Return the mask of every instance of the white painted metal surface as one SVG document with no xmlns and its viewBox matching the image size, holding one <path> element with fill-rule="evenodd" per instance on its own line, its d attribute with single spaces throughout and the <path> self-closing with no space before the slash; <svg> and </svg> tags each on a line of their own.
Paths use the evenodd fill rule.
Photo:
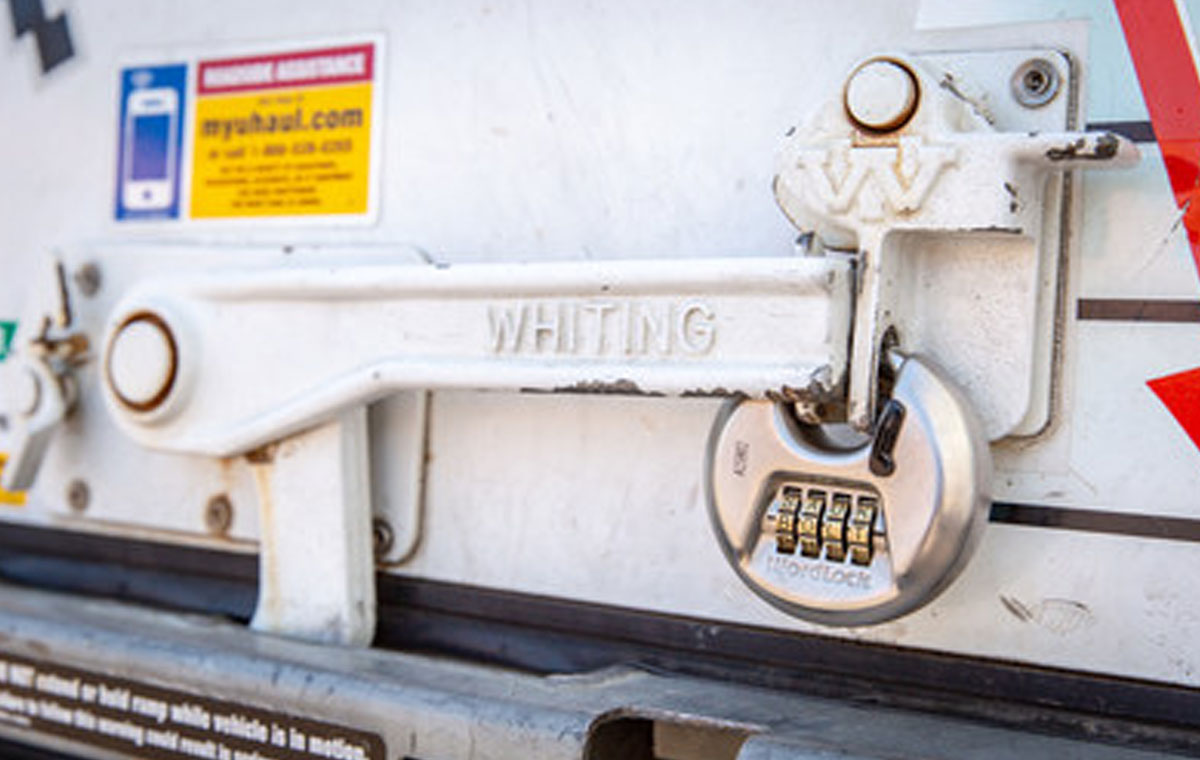
<svg viewBox="0 0 1200 760">
<path fill-rule="evenodd" d="M 258 4 L 129 2 L 117 8 L 66 3 L 78 57 L 43 78 L 29 37 L 0 41 L 0 91 L 11 117 L 0 124 L 6 188 L 0 211 L 0 320 L 20 320 L 35 268 L 57 251 L 73 271 L 94 256 L 106 259 L 99 293 L 71 301 L 93 340 L 93 361 L 79 370 L 80 405 L 57 430 L 25 507 L 2 507 L 5 520 L 253 552 L 261 533 L 251 467 L 243 460 L 145 451 L 114 426 L 104 410 L 98 362 L 102 327 L 125 286 L 184 267 L 227 269 L 252 248 L 336 245 L 347 262 L 369 250 L 418 244 L 437 263 L 792 256 L 795 231 L 774 205 L 771 184 L 785 129 L 808 119 L 862 59 L 890 50 L 923 55 L 940 66 L 984 52 L 1013 62 L 1059 50 L 1070 59 L 1072 94 L 1028 113 L 1010 100 L 1010 65 L 966 66 L 1006 133 L 1056 113 L 1039 131 L 1082 129 L 1088 122 L 1142 120 L 1145 113 L 1112 8 L 1091 2 L 857 3 L 657 4 L 362 3 L 352 15 L 283 0 Z M 430 397 L 423 503 L 408 477 L 405 539 L 407 561 L 393 573 L 742 623 L 1197 686 L 1200 603 L 1178 580 L 1200 560 L 1200 544 L 1182 541 L 992 524 L 964 574 L 935 604 L 887 625 L 836 632 L 786 616 L 752 595 L 728 568 L 705 520 L 702 495 L 704 445 L 720 403 L 713 400 L 524 395 L 447 391 Z M 1197 365 L 1195 325 L 1081 322 L 1073 310 L 1078 297 L 1195 298 L 1195 272 L 1154 144 L 1142 144 L 1143 163 L 1129 172 L 1074 177 L 1066 225 L 1041 233 L 1065 242 L 1060 261 L 1035 263 L 1031 252 L 985 235 L 975 264 L 991 279 L 1013 278 L 1007 294 L 1039 292 L 1035 305 L 1012 296 L 982 305 L 970 296 L 975 268 L 944 265 L 955 239 L 898 238 L 918 263 L 900 274 L 917 348 L 949 357 L 963 344 L 952 334 L 962 315 L 977 312 L 989 348 L 1021 331 L 1035 347 L 1021 368 L 942 361 L 969 390 L 1020 381 L 1034 400 L 992 413 L 1026 438 L 996 441 L 994 497 L 1000 501 L 1156 517 L 1196 518 L 1200 455 L 1146 387 L 1145 380 Z M 304 227 L 113 221 L 118 67 L 130 58 L 168 62 L 187 51 L 224 50 L 229 44 L 284 43 L 380 31 L 387 36 L 378 222 L 374 225 Z M 216 492 L 229 494 L 235 513 L 226 536 L 207 534 L 202 507 Z M 408 447 L 396 469 L 371 476 L 380 494 L 378 477 L 422 471 L 419 447 Z M 82 513 L 69 509 L 64 494 L 76 479 L 88 483 L 92 501 Z M 143 262 L 130 265 L 97 255 L 141 243 Z M 186 263 L 168 252 L 182 245 L 207 248 L 213 259 Z M 12 428 L 0 432 L 0 451 L 14 447 Z M 1031 612 L 1017 617 L 1006 599 Z"/>
<path fill-rule="evenodd" d="M 360 407 L 343 412 L 338 418 L 258 453 L 250 465 L 256 484 L 260 528 L 259 595 L 251 626 L 258 630 L 333 644 L 368 646 L 375 635 L 376 606 L 368 452 L 369 441 L 366 410 Z"/>
</svg>

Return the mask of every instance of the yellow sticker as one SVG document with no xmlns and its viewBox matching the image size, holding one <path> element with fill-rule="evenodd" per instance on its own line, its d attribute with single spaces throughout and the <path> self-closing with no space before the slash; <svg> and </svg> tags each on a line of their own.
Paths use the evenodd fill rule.
<svg viewBox="0 0 1200 760">
<path fill-rule="evenodd" d="M 373 43 L 256 56 L 200 61 L 197 71 L 195 121 L 192 155 L 190 215 L 197 219 L 277 216 L 364 215 L 370 212 L 372 111 L 376 49 Z"/>
<path fill-rule="evenodd" d="M 10 505 L 21 506 L 25 504 L 26 496 L 25 492 L 10 492 L 0 488 L 0 505 Z M 1 474 L 8 459 L 8 455 L 0 452 L 0 472 Z"/>
</svg>

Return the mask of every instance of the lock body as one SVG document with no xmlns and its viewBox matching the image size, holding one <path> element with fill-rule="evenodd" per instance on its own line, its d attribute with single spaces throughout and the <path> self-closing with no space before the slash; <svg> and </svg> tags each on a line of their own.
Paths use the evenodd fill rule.
<svg viewBox="0 0 1200 760">
<path fill-rule="evenodd" d="M 927 603 L 949 584 L 969 557 L 987 517 L 990 459 L 983 432 L 960 392 L 930 364 L 918 357 L 899 358 L 895 386 L 871 440 L 848 446 L 839 445 L 819 427 L 801 423 L 788 405 L 762 401 L 730 402 L 714 426 L 708 456 L 708 500 L 713 527 L 730 564 L 742 580 L 761 597 L 786 612 L 826 625 L 861 625 L 881 622 L 907 613 Z"/>
</svg>

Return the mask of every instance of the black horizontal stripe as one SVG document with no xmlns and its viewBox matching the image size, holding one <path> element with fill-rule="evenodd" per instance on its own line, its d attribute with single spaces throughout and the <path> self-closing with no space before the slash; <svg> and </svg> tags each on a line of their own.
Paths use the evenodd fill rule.
<svg viewBox="0 0 1200 760">
<path fill-rule="evenodd" d="M 1200 323 L 1200 301 L 1183 299 L 1129 299 L 1107 298 L 1086 298 L 1077 300 L 1076 309 L 1076 316 L 1078 320 L 1101 321 L 1118 321 L 1176 323 Z"/>
<path fill-rule="evenodd" d="M 1088 738 L 1154 744 L 1164 749 L 1200 750 L 1200 690 L 880 644 L 516 592 L 394 576 L 380 577 L 380 635 L 377 646 L 456 654 L 536 671 L 581 672 L 621 663 L 704 676 L 714 676 L 877 704 L 929 709 L 1057 732 L 1084 731 Z M 1082 713 L 1104 719 L 1075 722 Z M 1157 727 L 1138 726 L 1141 721 L 1152 721 Z"/>
<path fill-rule="evenodd" d="M 1105 131 L 1117 133 L 1135 142 L 1142 143 L 1151 143 L 1157 141 L 1152 124 L 1148 121 L 1110 121 L 1108 122 L 1096 122 L 1087 124 L 1087 131 Z"/>
<path fill-rule="evenodd" d="M 997 502 L 992 505 L 989 518 L 991 522 L 1024 526 L 1133 537 L 1189 542 L 1200 542 L 1200 520 L 1185 518 L 1106 511 L 1076 508 L 1001 502 Z"/>
</svg>

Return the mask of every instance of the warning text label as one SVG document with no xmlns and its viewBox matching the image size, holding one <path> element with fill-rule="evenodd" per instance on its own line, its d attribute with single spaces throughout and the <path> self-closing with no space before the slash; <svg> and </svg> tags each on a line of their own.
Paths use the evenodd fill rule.
<svg viewBox="0 0 1200 760">
<path fill-rule="evenodd" d="M 178 760 L 189 757 L 210 760 L 384 760 L 386 753 L 382 739 L 376 734 L 265 710 L 225 700 L 218 700 L 82 670 L 8 656 L 0 657 L 0 721 L 151 760 Z"/>
</svg>

